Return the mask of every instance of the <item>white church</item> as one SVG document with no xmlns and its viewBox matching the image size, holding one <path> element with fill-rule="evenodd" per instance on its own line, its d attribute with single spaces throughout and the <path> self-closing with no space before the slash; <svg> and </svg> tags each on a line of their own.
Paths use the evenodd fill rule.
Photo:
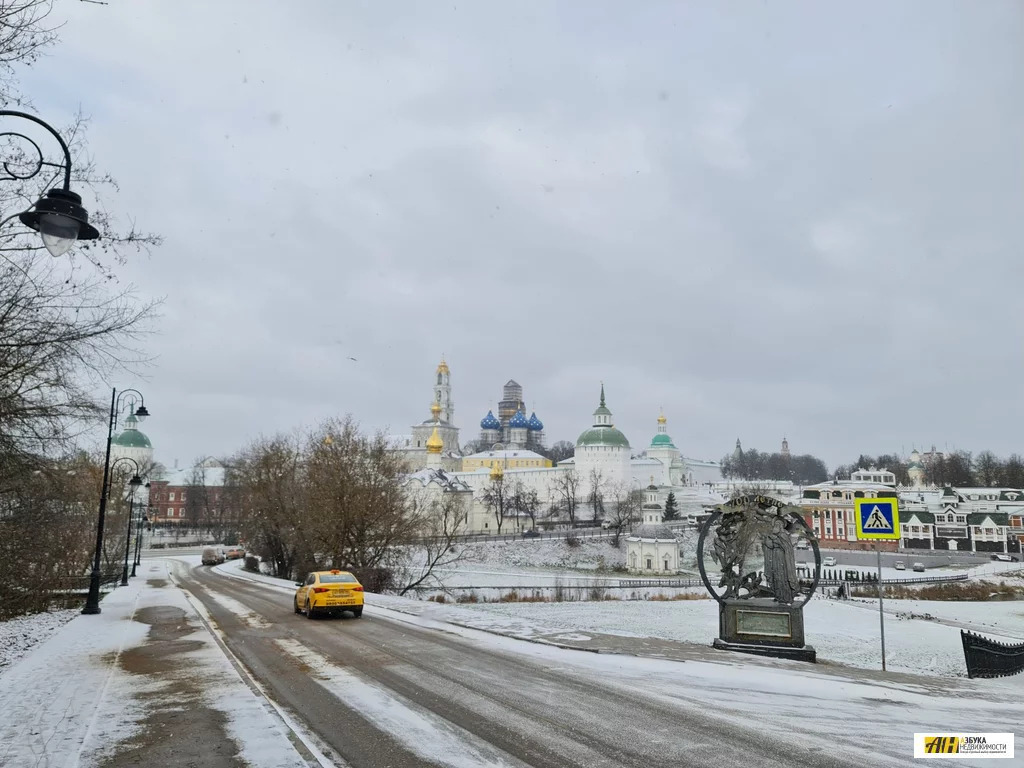
<svg viewBox="0 0 1024 768">
<path fill-rule="evenodd" d="M 454 425 L 449 366 L 442 360 L 438 373 L 432 419 L 413 427 L 413 436 L 392 438 L 392 448 L 405 454 L 415 472 L 407 479 L 426 489 L 466 494 L 472 497 L 466 528 L 467 533 L 497 533 L 496 520 L 481 499 L 495 477 L 502 477 L 536 492 L 545 510 L 560 503 L 558 488 L 563 475 L 573 472 L 577 480 L 578 517 L 585 518 L 591 514 L 585 505 L 595 485 L 606 500 L 622 489 L 646 489 L 647 503 L 662 508 L 669 491 L 675 495 L 681 515 L 698 514 L 705 506 L 723 500 L 710 489 L 710 484 L 722 481 L 718 462 L 696 460 L 684 457 L 667 432 L 667 418 L 662 414 L 657 417 L 657 430 L 645 450 L 635 454 L 626 436 L 614 424 L 612 412 L 607 405 L 603 383 L 591 425 L 580 434 L 576 441 L 574 456 L 552 467 L 536 466 L 480 467 L 466 472 L 457 466 L 458 429 Z M 530 520 L 505 520 L 501 533 L 522 531 Z M 665 567 L 659 555 L 657 571 Z"/>
</svg>

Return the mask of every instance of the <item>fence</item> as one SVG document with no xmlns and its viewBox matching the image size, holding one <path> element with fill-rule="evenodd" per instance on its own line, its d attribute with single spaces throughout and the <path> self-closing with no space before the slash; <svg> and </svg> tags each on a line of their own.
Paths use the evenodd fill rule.
<svg viewBox="0 0 1024 768">
<path fill-rule="evenodd" d="M 1024 643 L 1013 645 L 996 641 L 968 631 L 961 630 L 961 635 L 968 675 L 969 678 L 993 678 L 1013 675 L 1024 671 Z"/>
</svg>

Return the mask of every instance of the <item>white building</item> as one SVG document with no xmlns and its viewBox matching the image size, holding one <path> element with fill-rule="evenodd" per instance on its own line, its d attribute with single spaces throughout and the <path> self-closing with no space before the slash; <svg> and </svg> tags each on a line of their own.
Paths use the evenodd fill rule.
<svg viewBox="0 0 1024 768">
<path fill-rule="evenodd" d="M 646 574 L 676 574 L 680 568 L 680 545 L 676 533 L 663 524 L 663 508 L 659 499 L 658 487 L 651 485 L 646 489 L 642 512 L 642 524 L 626 537 L 626 567 L 631 573 Z"/>
<path fill-rule="evenodd" d="M 133 411 L 125 420 L 125 429 L 113 439 L 111 444 L 110 459 L 112 463 L 119 458 L 130 458 L 137 462 L 142 471 L 151 464 L 153 453 L 152 445 L 148 437 L 138 429 L 139 420 Z"/>
</svg>

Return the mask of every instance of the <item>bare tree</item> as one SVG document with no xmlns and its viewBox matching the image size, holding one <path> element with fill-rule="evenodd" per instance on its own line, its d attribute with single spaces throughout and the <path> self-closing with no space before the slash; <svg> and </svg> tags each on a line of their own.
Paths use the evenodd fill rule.
<svg viewBox="0 0 1024 768">
<path fill-rule="evenodd" d="M 643 494 L 641 490 L 631 488 L 623 483 L 612 487 L 610 494 L 612 504 L 611 521 L 611 529 L 613 533 L 613 546 L 618 547 L 623 533 L 631 530 L 634 521 L 640 519 L 643 501 Z"/>
<path fill-rule="evenodd" d="M 489 509 L 495 520 L 498 534 L 500 534 L 503 524 L 512 511 L 512 490 L 510 482 L 503 473 L 492 474 L 485 488 L 481 499 L 485 506 Z"/>
<path fill-rule="evenodd" d="M 242 530 L 250 548 L 271 565 L 274 575 L 284 578 L 294 578 L 298 561 L 309 560 L 307 547 L 303 547 L 301 532 L 306 505 L 299 475 L 301 463 L 297 438 L 279 435 L 272 439 L 260 438 L 233 458 L 227 481 L 228 494 L 240 517 Z"/>
<path fill-rule="evenodd" d="M 536 490 L 526 487 L 522 481 L 517 479 L 512 485 L 512 491 L 510 499 L 511 507 L 518 517 L 525 516 L 530 519 L 530 529 L 536 529 L 536 519 L 541 509 L 541 502 Z"/>
<path fill-rule="evenodd" d="M 571 469 L 558 473 L 552 483 L 551 496 L 558 500 L 559 505 L 568 518 L 571 527 L 575 526 L 576 514 L 580 502 L 579 497 L 579 475 L 575 469 Z"/>
<path fill-rule="evenodd" d="M 155 304 L 138 301 L 130 290 L 118 289 L 115 271 L 131 252 L 158 244 L 158 237 L 123 228 L 103 207 L 103 193 L 116 188 L 116 181 L 96 169 L 86 155 L 84 121 L 80 116 L 59 131 L 68 144 L 73 159 L 72 182 L 76 191 L 96 197 L 88 203 L 91 221 L 101 233 L 100 240 L 84 243 L 59 261 L 49 258 L 36 235 L 17 225 L 0 228 L 0 493 L 25 485 L 27 473 L 42 470 L 73 447 L 75 437 L 87 429 L 86 422 L 102 417 L 103 409 L 91 399 L 95 387 L 117 370 L 133 370 L 146 361 L 135 343 L 154 314 Z M 62 180 L 64 158 L 51 156 L 59 150 L 52 138 L 27 121 L 5 115 L 0 140 L 0 155 L 8 175 L 0 186 L 0 209 L 6 217 L 31 207 L 44 191 Z M 57 41 L 57 25 L 49 20 L 53 0 L 12 0 L 0 4 L 0 98 L 6 106 L 31 108 L 20 89 L 17 74 Z"/>
<path fill-rule="evenodd" d="M 461 560 L 463 551 L 458 545 L 458 538 L 463 532 L 467 518 L 467 495 L 443 489 L 438 493 L 422 493 L 411 499 L 411 513 L 415 517 L 422 536 L 422 545 L 415 554 L 410 553 L 413 548 L 406 548 L 407 560 L 400 569 L 399 580 L 401 584 L 398 591 L 402 595 L 432 580 L 436 569 L 449 567 Z M 413 558 L 417 558 L 415 562 L 407 562 Z"/>
<path fill-rule="evenodd" d="M 598 522 L 603 518 L 604 512 L 604 506 L 605 480 L 602 472 L 596 468 L 592 468 L 589 477 L 589 486 L 587 498 L 587 503 L 591 508 L 594 522 Z"/>
<path fill-rule="evenodd" d="M 102 467 L 99 458 L 80 452 L 40 464 L 25 475 L 22 483 L 0 495 L 0 619 L 24 613 L 49 610 L 53 592 L 82 588 L 95 543 L 95 508 L 102 483 Z"/>
</svg>

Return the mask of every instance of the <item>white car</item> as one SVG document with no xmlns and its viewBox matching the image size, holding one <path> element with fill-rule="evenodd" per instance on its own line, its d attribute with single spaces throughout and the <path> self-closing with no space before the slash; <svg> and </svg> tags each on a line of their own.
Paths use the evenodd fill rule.
<svg viewBox="0 0 1024 768">
<path fill-rule="evenodd" d="M 906 566 L 904 562 L 902 561 L 898 561 L 894 564 L 894 568 L 897 570 L 906 570 Z"/>
<path fill-rule="evenodd" d="M 826 567 L 833 567 L 837 565 L 837 559 L 833 556 L 828 556 L 822 559 L 822 565 Z"/>
</svg>

